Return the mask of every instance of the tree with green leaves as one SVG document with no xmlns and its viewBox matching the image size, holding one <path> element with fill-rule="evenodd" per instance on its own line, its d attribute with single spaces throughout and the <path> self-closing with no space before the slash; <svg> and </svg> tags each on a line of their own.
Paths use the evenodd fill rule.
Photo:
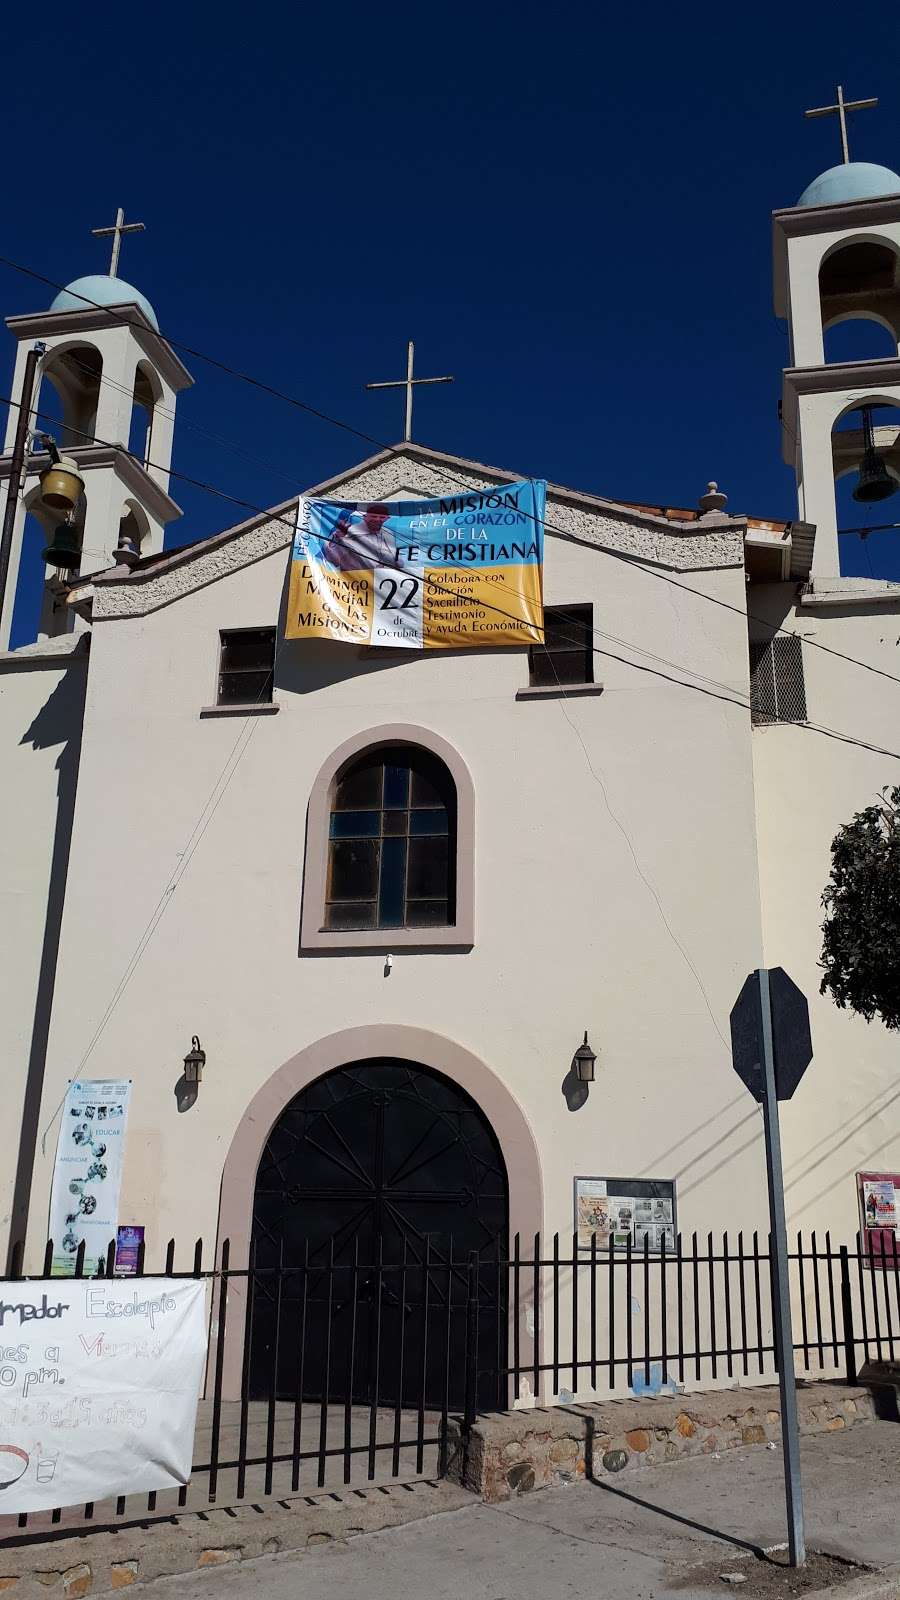
<svg viewBox="0 0 900 1600">
<path fill-rule="evenodd" d="M 831 845 L 831 876 L 821 899 L 826 912 L 823 934 L 821 993 L 830 993 L 838 1007 L 851 1009 L 869 1021 L 878 1016 L 889 1030 L 900 1028 L 900 786 L 884 789 L 881 803 L 862 810 L 840 829 Z"/>
</svg>

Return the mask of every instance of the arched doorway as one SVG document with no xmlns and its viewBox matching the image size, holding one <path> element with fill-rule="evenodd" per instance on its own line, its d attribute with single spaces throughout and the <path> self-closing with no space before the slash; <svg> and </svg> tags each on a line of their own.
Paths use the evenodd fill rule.
<svg viewBox="0 0 900 1600">
<path fill-rule="evenodd" d="M 252 1237 L 256 1269 L 249 1368 L 251 1393 L 269 1394 L 273 1364 L 279 1396 L 405 1404 L 462 1405 L 467 1343 L 477 1326 L 477 1404 L 498 1405 L 506 1341 L 506 1283 L 496 1264 L 508 1249 L 509 1181 L 495 1131 L 473 1099 L 452 1080 L 419 1063 L 377 1056 L 338 1067 L 319 1078 L 290 1100 L 273 1126 L 258 1166 L 254 1193 Z M 471 1315 L 472 1283 L 477 1287 L 477 1316 Z"/>
</svg>

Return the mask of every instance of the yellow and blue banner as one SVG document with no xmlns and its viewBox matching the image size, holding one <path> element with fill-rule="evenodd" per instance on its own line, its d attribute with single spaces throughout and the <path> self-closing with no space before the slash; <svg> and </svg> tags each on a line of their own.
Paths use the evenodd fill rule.
<svg viewBox="0 0 900 1600">
<path fill-rule="evenodd" d="M 543 642 L 542 575 L 546 482 L 526 480 L 479 490 L 451 493 L 436 499 L 362 503 L 300 498 L 291 556 L 285 637 L 324 638 L 369 646 L 418 649 L 519 646 Z"/>
</svg>

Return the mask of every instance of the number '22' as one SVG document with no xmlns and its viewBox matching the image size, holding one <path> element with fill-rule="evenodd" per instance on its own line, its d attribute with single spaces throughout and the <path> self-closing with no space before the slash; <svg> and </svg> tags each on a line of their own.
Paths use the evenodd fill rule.
<svg viewBox="0 0 900 1600">
<path fill-rule="evenodd" d="M 389 578 L 383 579 L 379 584 L 379 590 L 383 596 L 387 591 L 387 598 L 382 601 L 381 609 L 385 611 L 393 609 L 406 609 L 411 605 L 419 589 L 419 582 L 416 578 L 408 577 L 399 582 Z M 399 589 L 408 589 L 407 596 L 399 601 L 396 597 Z"/>
</svg>

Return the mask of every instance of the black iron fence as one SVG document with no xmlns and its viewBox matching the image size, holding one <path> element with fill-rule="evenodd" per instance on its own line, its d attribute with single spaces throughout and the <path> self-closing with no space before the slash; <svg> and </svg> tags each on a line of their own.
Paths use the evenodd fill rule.
<svg viewBox="0 0 900 1600">
<path fill-rule="evenodd" d="M 756 1232 L 749 1237 L 677 1236 L 671 1245 L 616 1248 L 595 1238 L 580 1248 L 577 1235 L 562 1250 L 558 1234 L 546 1247 L 537 1236 L 525 1255 L 518 1237 L 501 1270 L 509 1288 L 510 1361 L 497 1368 L 497 1405 L 530 1399 L 602 1398 L 604 1393 L 664 1392 L 776 1377 L 770 1240 Z M 789 1255 L 796 1375 L 855 1381 L 862 1361 L 900 1357 L 900 1252 L 896 1240 L 874 1247 L 858 1234 L 852 1246 L 833 1246 L 829 1232 L 821 1242 L 814 1231 L 805 1242 L 801 1233 Z"/>
<path fill-rule="evenodd" d="M 463 1437 L 479 1411 L 695 1389 L 775 1378 L 769 1241 L 754 1235 L 676 1238 L 671 1248 L 616 1248 L 602 1240 L 514 1240 L 511 1252 L 495 1243 L 457 1256 L 450 1241 L 408 1238 L 396 1259 L 360 1260 L 357 1244 L 339 1239 L 293 1260 L 254 1245 L 245 1264 L 233 1264 L 227 1239 L 207 1266 L 201 1240 L 183 1260 L 170 1240 L 159 1277 L 204 1279 L 208 1285 L 209 1347 L 189 1486 L 15 1519 L 0 1516 L 0 1533 L 157 1515 L 187 1508 L 447 1474 L 451 1436 Z M 812 1234 L 806 1242 L 798 1235 L 790 1260 L 797 1376 L 856 1378 L 862 1360 L 900 1357 L 900 1255 L 895 1241 L 875 1256 L 864 1238 L 838 1248 Z M 91 1275 L 115 1275 L 115 1246 Z M 9 1282 L 22 1279 L 23 1250 L 14 1250 Z M 73 1262 L 75 1277 L 86 1276 L 83 1246 Z M 41 1274 L 49 1277 L 53 1247 L 48 1243 Z M 143 1245 L 137 1258 L 137 1276 L 148 1273 Z"/>
</svg>

